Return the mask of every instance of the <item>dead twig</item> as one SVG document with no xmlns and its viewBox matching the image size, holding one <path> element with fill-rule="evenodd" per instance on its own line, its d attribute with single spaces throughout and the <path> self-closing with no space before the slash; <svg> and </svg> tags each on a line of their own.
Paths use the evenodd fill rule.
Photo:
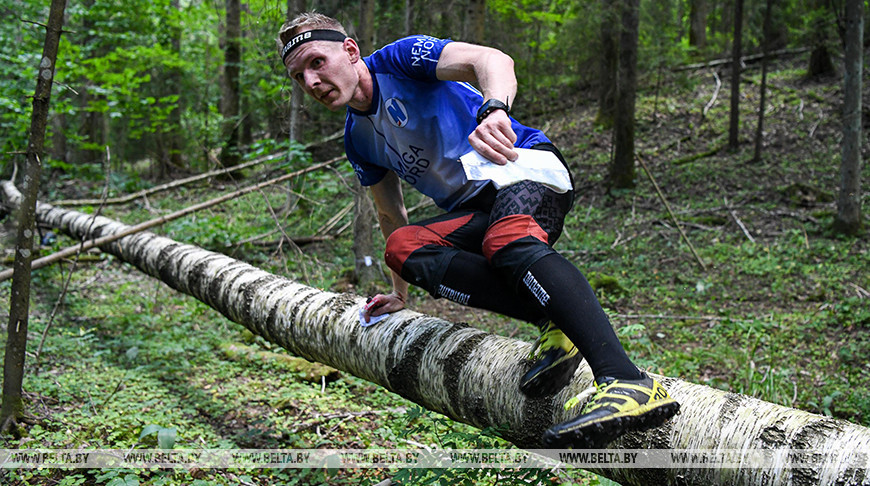
<svg viewBox="0 0 870 486">
<path fill-rule="evenodd" d="M 706 271 L 706 267 L 690 241 L 672 212 L 670 206 L 659 187 L 656 181 L 643 160 L 638 154 L 635 157 L 641 165 L 654 187 L 660 199 L 666 208 L 672 220 L 676 226 L 682 237 L 689 247 L 696 260 L 704 272 Z"/>
<path fill-rule="evenodd" d="M 321 414 L 315 415 L 313 420 L 303 424 L 293 429 L 289 433 L 291 435 L 314 427 L 318 427 L 325 422 L 336 418 L 340 418 L 342 419 L 340 423 L 352 418 L 360 417 L 370 415 L 378 415 L 387 411 L 371 410 L 373 411 L 348 412 Z"/>
<path fill-rule="evenodd" d="M 854 288 L 858 297 L 863 299 L 866 298 L 870 297 L 870 292 L 869 292 L 865 289 L 853 283 L 849 282 L 848 285 Z"/>
<path fill-rule="evenodd" d="M 316 231 L 315 230 L 315 235 L 320 236 L 328 232 L 334 228 L 353 208 L 353 201 L 342 208 L 339 212 L 334 215 Z"/>
<path fill-rule="evenodd" d="M 733 219 L 738 225 L 744 234 L 749 240 L 750 242 L 755 243 L 755 240 L 746 227 L 740 219 L 736 214 L 729 204 L 727 198 L 722 198 L 727 208 L 729 213 Z"/>
<path fill-rule="evenodd" d="M 718 97 L 722 84 L 721 80 L 714 69 L 713 75 L 716 82 L 716 86 L 714 90 L 713 94 L 709 102 L 705 106 L 703 110 L 703 117 L 706 117 L 709 111 L 715 103 Z"/>
<path fill-rule="evenodd" d="M 679 315 L 648 314 L 616 314 L 616 317 L 627 319 L 651 319 L 674 320 L 687 320 L 710 321 L 722 321 L 730 319 L 730 318 L 715 316 L 701 316 Z"/>
</svg>

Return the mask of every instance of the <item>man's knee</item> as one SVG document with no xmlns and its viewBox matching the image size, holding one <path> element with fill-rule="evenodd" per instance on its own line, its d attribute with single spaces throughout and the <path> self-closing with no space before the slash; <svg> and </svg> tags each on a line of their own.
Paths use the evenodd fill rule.
<svg viewBox="0 0 870 486">
<path fill-rule="evenodd" d="M 388 266 L 394 271 L 401 274 L 404 263 L 413 251 L 414 251 L 427 243 L 419 243 L 418 235 L 420 227 L 412 225 L 408 225 L 397 229 L 387 238 L 385 248 L 385 260 Z"/>
<path fill-rule="evenodd" d="M 513 243 L 522 240 L 535 244 L 541 243 L 546 246 L 548 245 L 548 235 L 530 215 L 517 214 L 507 216 L 498 220 L 489 227 L 483 241 L 482 252 L 491 263 L 496 253 Z"/>
</svg>

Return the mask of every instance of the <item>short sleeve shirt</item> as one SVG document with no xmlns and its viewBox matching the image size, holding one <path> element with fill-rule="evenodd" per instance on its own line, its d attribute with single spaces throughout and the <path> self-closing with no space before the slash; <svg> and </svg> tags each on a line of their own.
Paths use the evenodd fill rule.
<svg viewBox="0 0 870 486">
<path fill-rule="evenodd" d="M 451 40 L 419 35 L 403 38 L 380 49 L 364 59 L 373 77 L 373 102 L 369 111 L 363 112 L 348 107 L 345 129 L 345 143 L 346 153 L 362 185 L 369 186 L 377 183 L 391 170 L 416 189 L 433 199 L 438 206 L 449 211 L 478 194 L 490 182 L 467 180 L 458 158 L 472 150 L 467 138 L 476 126 L 476 113 L 483 101 L 481 93 L 468 83 L 437 80 L 435 70 L 442 50 Z M 512 126 L 518 137 L 516 147 L 528 148 L 536 144 L 549 141 L 542 132 L 522 125 L 512 119 Z"/>
</svg>

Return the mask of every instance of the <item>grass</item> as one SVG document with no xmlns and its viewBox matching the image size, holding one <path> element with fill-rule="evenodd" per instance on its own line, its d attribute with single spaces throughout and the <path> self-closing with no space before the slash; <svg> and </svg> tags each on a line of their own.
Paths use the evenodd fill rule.
<svg viewBox="0 0 870 486">
<path fill-rule="evenodd" d="M 712 87 L 701 74 L 660 96 L 654 117 L 651 92 L 638 100 L 638 147 L 707 268 L 701 270 L 642 171 L 638 173 L 638 188 L 615 195 L 605 192 L 609 134 L 591 126 L 594 106 L 556 118 L 551 135 L 572 162 L 580 192 L 557 247 L 599 286 L 599 296 L 630 355 L 639 365 L 663 374 L 870 426 L 870 304 L 870 254 L 866 238 L 843 239 L 830 233 L 838 175 L 836 88 L 801 81 L 789 65 L 771 74 L 771 82 L 789 88 L 771 90 L 764 161 L 752 162 L 748 139 L 736 153 L 725 150 L 678 165 L 671 162 L 718 145 L 727 129 L 727 102 L 722 98 L 702 121 L 699 116 Z M 234 361 L 219 352 L 223 342 L 243 342 L 275 352 L 283 351 L 248 334 L 216 312 L 107 256 L 102 262 L 78 266 L 37 361 L 34 355 L 70 265 L 47 268 L 35 274 L 25 389 L 27 410 L 32 419 L 22 438 L 3 437 L 3 448 L 110 448 L 157 447 L 159 429 L 180 448 L 392 448 L 419 444 L 504 445 L 483 432 L 418 409 L 398 396 L 349 375 L 326 386 L 305 382 L 271 365 Z M 161 227 L 160 234 L 225 253 L 320 288 L 352 292 L 350 230 L 333 239 L 295 249 L 241 242 L 275 231 L 278 222 L 290 236 L 312 235 L 352 200 L 343 180 L 353 176 L 346 164 L 334 171 L 315 173 L 291 184 L 241 198 Z M 3 484 L 375 484 L 386 478 L 402 479 L 404 484 L 424 484 L 442 473 L 441 484 L 520 484 L 611 484 L 592 475 L 562 472 L 370 470 L 44 470 L 2 470 Z M 123 207 L 103 208 L 104 215 L 128 222 L 143 221 L 236 188 L 233 180 L 187 188 Z M 410 307 L 529 341 L 537 332 L 529 325 L 431 299 L 423 291 L 413 291 Z M 752 132 L 751 107 L 744 106 L 744 138 Z M 9 282 L 0 283 L 0 299 L 9 300 Z M 416 220 L 436 211 L 425 207 L 411 216 Z M 290 207 L 275 220 L 265 202 L 275 209 Z M 115 180 L 141 182 L 135 175 L 118 176 Z M 409 208 L 420 198 L 407 190 Z M 349 215 L 337 221 L 336 229 L 350 221 Z M 54 247 L 72 244 L 62 236 Z M 745 87 L 750 100 L 755 84 Z M 276 241 L 280 232 L 262 238 Z M 267 174 L 250 173 L 250 181 Z"/>
</svg>

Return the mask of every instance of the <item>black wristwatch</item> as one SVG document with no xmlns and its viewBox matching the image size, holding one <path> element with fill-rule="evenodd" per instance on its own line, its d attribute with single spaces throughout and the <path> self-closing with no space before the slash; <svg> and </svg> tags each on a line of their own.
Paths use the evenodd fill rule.
<svg viewBox="0 0 870 486">
<path fill-rule="evenodd" d="M 489 99 L 480 107 L 477 113 L 476 120 L 479 125 L 489 114 L 490 114 L 494 111 L 499 110 L 504 110 L 510 116 L 510 107 L 505 103 L 499 100 L 495 99 Z"/>
</svg>

